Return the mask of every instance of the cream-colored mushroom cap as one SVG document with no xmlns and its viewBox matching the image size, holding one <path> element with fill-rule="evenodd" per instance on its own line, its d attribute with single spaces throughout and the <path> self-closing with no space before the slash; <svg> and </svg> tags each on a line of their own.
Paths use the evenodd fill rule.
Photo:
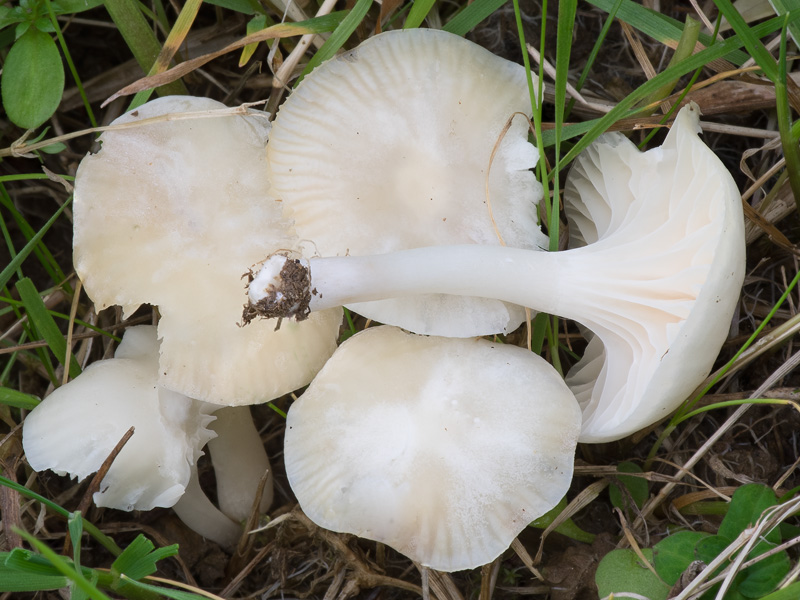
<svg viewBox="0 0 800 600">
<path fill-rule="evenodd" d="M 547 247 L 547 240 L 538 227 L 537 206 L 543 191 L 530 170 L 537 162 L 538 150 L 528 142 L 528 123 L 519 115 L 501 140 L 502 129 L 515 111 L 530 115 L 531 105 L 524 67 L 500 58 L 459 36 L 438 30 L 417 29 L 382 33 L 316 68 L 297 88 L 278 111 L 266 155 L 273 193 L 293 220 L 299 235 L 321 256 L 376 254 L 423 246 L 454 244 L 500 244 L 492 220 L 508 245 L 528 248 Z M 366 317 L 419 333 L 464 337 L 514 330 L 525 318 L 522 308 L 486 298 L 430 295 L 347 305 Z M 494 146 L 498 145 L 489 177 L 490 210 L 486 203 L 485 180 Z"/>
<path fill-rule="evenodd" d="M 126 510 L 149 510 L 155 507 L 171 507 L 183 495 L 202 447 L 215 435 L 208 427 L 214 407 L 157 386 L 158 344 L 155 327 L 142 326 L 128 329 L 113 359 L 95 362 L 75 379 L 58 388 L 26 417 L 23 428 L 23 445 L 28 462 L 37 471 L 49 469 L 61 475 L 67 474 L 80 480 L 97 471 L 129 428 L 135 426 L 135 432 L 114 461 L 94 497 L 95 505 Z"/>
<path fill-rule="evenodd" d="M 334 350 L 341 316 L 339 311 L 321 314 L 308 324 L 286 324 L 275 332 L 275 321 L 258 321 L 244 328 L 238 326 L 244 299 L 242 271 L 278 249 L 294 249 L 297 240 L 275 201 L 269 198 L 264 152 L 270 127 L 265 114 L 218 116 L 224 105 L 206 98 L 170 97 L 153 101 L 117 119 L 113 124 L 134 126 L 103 133 L 99 153 L 85 157 L 77 171 L 74 205 L 74 262 L 87 292 L 99 309 L 119 303 L 127 316 L 142 303 L 158 305 L 161 315 L 160 384 L 187 395 L 219 404 L 238 405 L 265 401 L 307 384 Z M 135 124 L 161 116 L 161 122 Z"/>
<path fill-rule="evenodd" d="M 319 526 L 386 543 L 421 564 L 445 572 L 477 567 L 498 557 L 531 521 L 548 511 L 564 496 L 571 480 L 576 442 L 580 427 L 580 412 L 574 397 L 555 370 L 541 358 L 521 348 L 480 340 L 415 336 L 388 326 L 369 329 L 344 342 L 289 412 L 285 442 L 287 476 L 304 512 Z"/>
<path fill-rule="evenodd" d="M 577 300 L 585 304 L 583 323 L 591 329 L 590 342 L 582 360 L 568 373 L 567 381 L 583 408 L 582 442 L 599 442 L 619 439 L 666 417 L 707 377 L 727 336 L 744 277 L 745 265 L 744 222 L 739 191 L 726 167 L 699 138 L 699 108 L 693 103 L 681 109 L 663 145 L 643 153 L 621 133 L 606 134 L 577 158 L 565 185 L 565 205 L 570 224 L 570 237 L 587 269 L 586 287 Z M 608 277 L 605 283 L 589 273 Z"/>
</svg>

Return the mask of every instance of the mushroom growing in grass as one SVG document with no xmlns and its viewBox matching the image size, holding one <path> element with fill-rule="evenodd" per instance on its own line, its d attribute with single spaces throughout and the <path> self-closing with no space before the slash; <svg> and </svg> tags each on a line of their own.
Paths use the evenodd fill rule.
<svg viewBox="0 0 800 600">
<path fill-rule="evenodd" d="M 587 245 L 553 253 L 503 247 L 471 245 L 428 247 L 375 256 L 300 259 L 273 257 L 248 287 L 251 306 L 271 316 L 288 316 L 285 312 L 275 313 L 272 297 L 286 290 L 281 273 L 294 272 L 293 281 L 306 277 L 307 285 L 292 302 L 300 303 L 300 313 L 348 303 L 427 293 L 443 293 L 492 297 L 578 321 L 591 330 L 597 340 L 569 378 L 584 411 L 581 441 L 600 442 L 622 438 L 669 415 L 708 374 L 728 331 L 744 276 L 745 248 L 740 196 L 730 173 L 699 137 L 699 109 L 692 103 L 680 111 L 662 146 L 642 153 L 620 134 L 601 138 L 575 162 L 567 182 L 566 199 L 576 224 L 583 213 L 582 232 Z M 596 223 L 594 232 L 587 222 Z"/>
<path fill-rule="evenodd" d="M 293 220 L 300 239 L 310 240 L 309 250 L 322 256 L 369 255 L 423 246 L 473 243 L 499 246 L 498 232 L 509 246 L 533 249 L 547 246 L 547 237 L 538 229 L 537 204 L 543 192 L 530 169 L 537 164 L 538 150 L 528 142 L 528 125 L 523 117 L 517 117 L 503 136 L 505 124 L 516 113 L 530 114 L 531 104 L 524 68 L 454 34 L 429 29 L 384 32 L 320 66 L 307 76 L 279 109 L 270 134 L 266 157 L 272 195 L 281 201 L 285 216 Z M 349 304 L 349 308 L 369 318 L 419 333 L 465 337 L 515 330 L 525 317 L 523 308 L 484 297 L 426 295 Z M 491 164 L 488 186 L 491 208 L 487 204 L 487 173 Z"/>
<path fill-rule="evenodd" d="M 241 264 L 254 264 L 276 250 L 296 248 L 297 239 L 288 222 L 281 218 L 279 205 L 269 198 L 264 154 L 269 128 L 266 114 L 251 110 L 245 117 L 212 100 L 180 96 L 157 99 L 114 121 L 122 128 L 104 132 L 100 151 L 83 159 L 76 175 L 74 206 L 74 263 L 88 294 L 99 309 L 118 304 L 128 316 L 142 303 L 158 305 L 161 318 L 157 329 L 161 343 L 159 384 L 194 398 L 225 405 L 244 405 L 266 401 L 306 385 L 335 349 L 341 317 L 340 309 L 313 316 L 308 323 L 286 323 L 277 331 L 274 323 L 259 321 L 246 328 L 238 327 L 241 310 Z"/>
<path fill-rule="evenodd" d="M 225 546 L 234 545 L 243 532 L 237 521 L 243 518 L 240 510 L 228 510 L 228 517 L 215 507 L 202 492 L 196 479 L 196 464 L 206 443 L 214 439 L 215 446 L 209 445 L 219 484 L 219 496 L 226 499 L 228 509 L 233 504 L 252 506 L 259 479 L 269 465 L 263 445 L 245 407 L 226 408 L 195 400 L 158 385 L 158 343 L 154 326 L 140 326 L 127 330 L 114 358 L 93 363 L 77 378 L 58 388 L 26 417 L 23 428 L 23 444 L 28 462 L 35 471 L 50 469 L 61 475 L 67 474 L 80 480 L 97 471 L 129 428 L 134 427 L 134 433 L 114 460 L 93 498 L 96 505 L 130 511 L 175 506 L 178 514 L 196 532 Z M 219 413 L 225 425 L 216 432 L 209 426 Z M 261 509 L 265 512 L 271 499 L 271 492 L 262 499 Z M 247 452 L 231 452 L 247 448 Z"/>
<path fill-rule="evenodd" d="M 446 572 L 471 568 L 493 561 L 531 521 L 557 505 L 571 483 L 574 453 L 580 426 L 580 411 L 574 397 L 556 371 L 540 357 L 521 348 L 479 340 L 417 336 L 389 326 L 366 329 L 342 344 L 288 414 L 285 441 L 285 459 L 288 478 L 304 512 L 319 526 L 383 542 L 425 566 Z"/>
</svg>

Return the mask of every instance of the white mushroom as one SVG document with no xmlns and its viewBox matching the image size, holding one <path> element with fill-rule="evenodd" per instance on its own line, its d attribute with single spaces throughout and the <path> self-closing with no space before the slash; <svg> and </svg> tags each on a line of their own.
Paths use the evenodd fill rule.
<svg viewBox="0 0 800 600">
<path fill-rule="evenodd" d="M 158 506 L 171 507 L 183 493 L 202 448 L 215 435 L 209 428 L 214 407 L 157 386 L 158 350 L 155 327 L 143 326 L 128 329 L 113 359 L 94 362 L 77 378 L 53 391 L 24 419 L 23 444 L 29 464 L 36 470 L 50 469 L 62 475 L 67 473 L 81 480 L 96 471 L 130 427 L 135 427 L 135 433 L 114 461 L 94 499 L 96 505 L 127 510 L 149 510 Z"/>
<path fill-rule="evenodd" d="M 508 245 L 534 249 L 548 244 L 538 225 L 537 204 L 543 193 L 531 170 L 538 160 L 538 150 L 528 142 L 528 127 L 524 117 L 517 117 L 504 137 L 500 137 L 507 120 L 515 113 L 530 114 L 531 104 L 524 67 L 500 58 L 457 35 L 429 28 L 383 32 L 313 70 L 280 108 L 272 128 L 266 156 L 272 195 L 281 200 L 285 215 L 292 218 L 300 238 L 310 240 L 309 250 L 322 256 L 369 255 L 422 246 L 471 243 L 499 245 L 498 230 Z M 372 319 L 420 333 L 465 337 L 511 331 L 525 319 L 522 308 L 486 298 L 427 295 L 347 305 L 353 310 Z M 486 202 L 486 175 L 494 147 L 498 146 L 489 177 L 490 210 Z"/>
<path fill-rule="evenodd" d="M 194 398 L 227 405 L 243 405 L 266 401 L 307 384 L 334 350 L 341 316 L 340 310 L 315 316 L 308 324 L 287 323 L 276 332 L 274 323 L 258 322 L 245 329 L 237 325 L 241 311 L 241 264 L 253 264 L 278 249 L 294 249 L 297 239 L 274 201 L 269 199 L 264 153 L 269 127 L 266 115 L 253 110 L 247 116 L 235 115 L 213 100 L 188 97 L 171 97 L 155 100 L 116 120 L 113 124 L 128 127 L 103 133 L 101 151 L 82 160 L 76 176 L 74 207 L 74 262 L 89 295 L 100 309 L 119 303 L 128 316 L 142 303 L 159 305 L 161 349 L 160 384 Z M 154 118 L 159 122 L 135 123 Z"/>
<path fill-rule="evenodd" d="M 577 213 L 583 195 L 605 198 L 604 202 L 585 200 L 586 211 L 603 209 L 607 216 L 593 213 L 590 218 L 598 223 L 596 234 L 583 227 L 588 245 L 556 253 L 477 245 L 423 248 L 383 255 L 284 261 L 286 267 L 274 261 L 251 283 L 249 294 L 254 307 L 271 316 L 271 297 L 285 289 L 281 278 L 283 270 L 303 271 L 310 264 L 309 284 L 298 301 L 308 301 L 312 310 L 360 301 L 425 293 L 445 293 L 493 297 L 575 320 L 588 327 L 604 345 L 604 354 L 593 347 L 569 379 L 583 407 L 584 421 L 581 441 L 596 442 L 618 439 L 660 420 L 674 410 L 708 373 L 727 334 L 744 275 L 745 244 L 740 196 L 732 177 L 712 151 L 699 140 L 698 106 L 692 104 L 682 109 L 662 146 L 641 154 L 622 136 L 605 137 L 577 160 L 567 190 Z"/>
<path fill-rule="evenodd" d="M 366 330 L 343 343 L 288 414 L 285 447 L 286 474 L 304 512 L 316 523 L 329 529 L 383 542 L 424 565 L 444 572 L 484 565 L 500 555 L 530 522 L 556 505 L 570 484 L 580 420 L 579 406 L 557 372 L 540 357 L 521 348 L 478 340 L 418 336 L 385 326 Z"/>
<path fill-rule="evenodd" d="M 189 526 L 202 535 L 226 546 L 233 545 L 243 532 L 235 521 L 243 519 L 241 511 L 231 510 L 230 497 L 247 506 L 248 516 L 253 503 L 258 479 L 252 480 L 251 473 L 263 474 L 269 463 L 246 407 L 227 408 L 195 400 L 158 385 L 158 345 L 155 326 L 139 326 L 127 330 L 113 358 L 92 363 L 84 372 L 46 397 L 24 420 L 23 445 L 29 465 L 38 472 L 47 469 L 82 480 L 97 471 L 129 428 L 134 427 L 134 433 L 112 463 L 93 498 L 96 505 L 130 511 L 176 506 L 176 511 Z M 205 444 L 215 442 L 212 457 L 218 480 L 219 497 L 224 499 L 232 520 L 213 505 L 199 488 L 195 466 Z M 222 416 L 222 426 L 213 431 L 210 425 L 215 419 L 214 412 Z M 271 487 L 260 506 L 265 511 L 271 499 Z"/>
</svg>

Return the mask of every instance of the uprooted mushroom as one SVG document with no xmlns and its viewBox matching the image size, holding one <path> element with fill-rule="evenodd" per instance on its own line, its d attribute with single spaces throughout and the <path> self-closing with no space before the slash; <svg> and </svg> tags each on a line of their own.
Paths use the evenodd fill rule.
<svg viewBox="0 0 800 600">
<path fill-rule="evenodd" d="M 436 30 L 387 31 L 322 64 L 303 80 L 278 111 L 270 133 L 266 162 L 272 196 L 280 200 L 286 217 L 291 218 L 300 238 L 308 241 L 309 252 L 323 256 L 367 255 L 423 246 L 470 243 L 500 245 L 499 234 L 509 246 L 532 249 L 547 246 L 547 238 L 538 227 L 537 206 L 543 191 L 530 169 L 538 160 L 538 150 L 528 142 L 528 127 L 524 116 L 517 116 L 503 134 L 509 118 L 516 113 L 529 114 L 532 108 L 524 68 L 456 35 Z M 419 333 L 463 337 L 509 332 L 517 328 L 525 316 L 523 308 L 487 298 L 428 294 L 417 296 L 348 304 L 348 308 L 371 319 Z"/>
<path fill-rule="evenodd" d="M 622 438 L 669 415 L 707 375 L 727 334 L 743 280 L 745 250 L 741 198 L 729 172 L 699 137 L 699 109 L 693 104 L 681 109 L 662 146 L 642 153 L 619 133 L 604 137 L 578 158 L 567 181 L 567 201 L 575 207 L 571 214 L 591 215 L 596 229 L 579 225 L 587 245 L 553 253 L 497 246 L 475 245 L 427 247 L 374 256 L 303 258 L 284 254 L 268 261 L 249 287 L 250 308 L 271 316 L 292 316 L 284 312 L 275 314 L 273 298 L 286 292 L 280 275 L 290 269 L 308 282 L 297 298 L 282 305 L 298 304 L 299 312 L 382 298 L 437 293 L 492 297 L 578 321 L 591 330 L 597 340 L 568 378 L 581 403 L 584 417 L 581 441 L 598 442 Z"/>
</svg>

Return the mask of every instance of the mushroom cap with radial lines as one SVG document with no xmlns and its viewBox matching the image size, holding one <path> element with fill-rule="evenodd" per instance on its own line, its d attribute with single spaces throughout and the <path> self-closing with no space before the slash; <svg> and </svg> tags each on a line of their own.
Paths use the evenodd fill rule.
<svg viewBox="0 0 800 600">
<path fill-rule="evenodd" d="M 564 201 L 574 250 L 587 260 L 587 272 L 607 273 L 612 294 L 595 295 L 593 286 L 604 284 L 588 280 L 580 301 L 586 304 L 581 322 L 593 331 L 584 357 L 568 372 L 567 381 L 583 408 L 582 443 L 616 440 L 667 417 L 706 378 L 729 331 L 745 272 L 744 222 L 739 191 L 726 167 L 699 138 L 699 109 L 693 102 L 680 111 L 662 146 L 641 153 L 632 142 L 617 132 L 604 135 L 577 158 L 566 181 Z M 600 257 L 610 264 L 592 265 Z"/>
<path fill-rule="evenodd" d="M 300 238 L 309 240 L 309 251 L 324 256 L 375 254 L 422 246 L 457 244 L 500 244 L 491 217 L 508 246 L 530 248 L 547 247 L 547 239 L 538 227 L 537 206 L 543 190 L 529 169 L 537 164 L 538 150 L 528 142 L 528 126 L 523 116 L 516 116 L 504 137 L 500 138 L 507 120 L 516 112 L 530 114 L 531 104 L 524 67 L 501 58 L 455 34 L 429 29 L 384 32 L 320 66 L 304 79 L 278 111 L 270 136 L 267 158 L 272 195 L 281 200 L 287 217 L 292 218 Z M 368 318 L 419 333 L 464 337 L 512 331 L 522 322 L 525 313 L 520 307 L 485 298 L 442 295 L 424 296 L 347 305 Z M 486 202 L 485 179 L 494 146 L 498 146 L 489 177 L 490 210 Z"/>
<path fill-rule="evenodd" d="M 498 557 L 530 522 L 557 505 L 571 483 L 575 447 L 581 424 L 577 402 L 556 371 L 537 355 L 517 347 L 480 340 L 416 336 L 387 326 L 367 329 L 343 343 L 288 414 L 284 456 L 288 478 L 304 512 L 319 526 L 383 542 L 422 564 L 443 572 L 478 567 Z"/>
<path fill-rule="evenodd" d="M 25 418 L 23 429 L 23 444 L 28 463 L 37 471 L 48 469 L 62 475 L 67 474 L 80 480 L 97 471 L 116 445 L 132 425 L 136 431 L 114 461 L 94 497 L 95 505 L 126 510 L 149 510 L 155 507 L 171 507 L 183 495 L 203 446 L 216 434 L 207 427 L 214 418 L 211 414 L 216 407 L 157 386 L 158 344 L 155 327 L 141 326 L 127 330 L 113 358 L 93 363 L 78 377 L 54 391 Z"/>
<path fill-rule="evenodd" d="M 246 328 L 239 327 L 244 285 L 242 271 L 278 249 L 293 249 L 298 241 L 274 200 L 269 198 L 264 152 L 269 130 L 268 115 L 251 111 L 247 116 L 218 113 L 227 107 L 210 99 L 179 96 L 156 99 L 117 119 L 113 124 L 130 127 L 102 133 L 100 151 L 83 159 L 76 175 L 74 207 L 74 262 L 88 294 L 100 309 L 119 303 L 128 316 L 142 303 L 158 305 L 161 316 L 158 333 L 161 340 L 160 385 L 209 402 L 236 405 L 262 402 L 306 385 L 334 350 L 341 317 L 340 310 L 315 316 L 307 324 L 286 323 L 276 332 L 275 321 L 256 321 Z M 161 116 L 160 122 L 137 125 L 133 122 Z"/>
</svg>

